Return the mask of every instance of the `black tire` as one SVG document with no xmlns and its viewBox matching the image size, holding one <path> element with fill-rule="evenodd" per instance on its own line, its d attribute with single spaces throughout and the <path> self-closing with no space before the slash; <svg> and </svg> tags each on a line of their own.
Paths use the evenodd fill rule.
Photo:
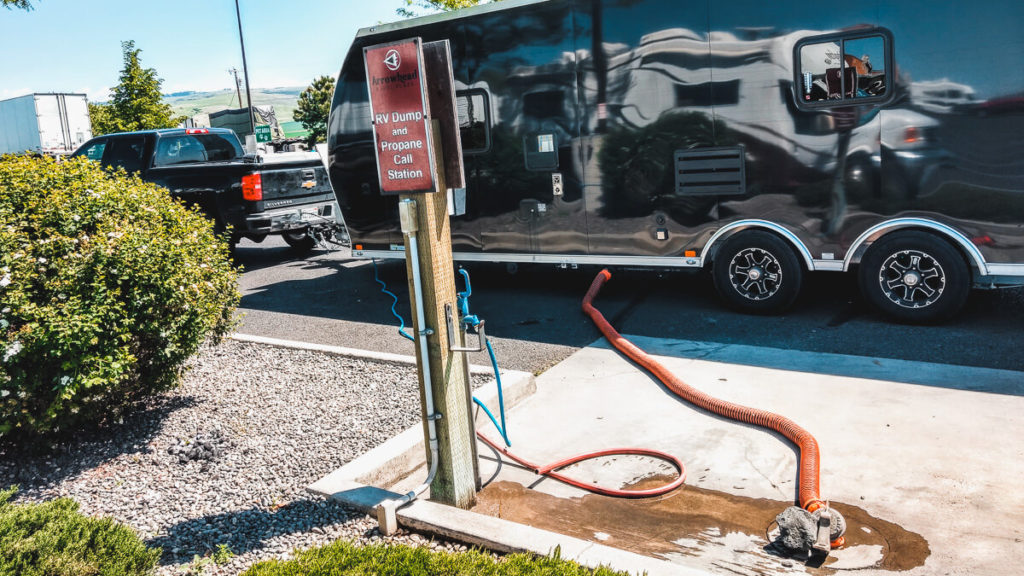
<svg viewBox="0 0 1024 576">
<path fill-rule="evenodd" d="M 214 220 L 214 225 L 213 229 L 214 233 L 217 237 L 223 237 L 227 239 L 229 258 L 234 260 L 237 254 L 237 245 L 241 238 L 238 234 L 232 232 L 228 234 L 229 227 L 225 224 L 219 218 Z"/>
<path fill-rule="evenodd" d="M 316 245 L 316 241 L 308 234 L 307 230 L 303 229 L 302 230 L 282 233 L 282 237 L 287 244 L 291 247 L 293 251 L 303 254 L 311 252 Z"/>
<path fill-rule="evenodd" d="M 733 308 L 747 313 L 764 314 L 780 313 L 792 305 L 799 293 L 802 284 L 803 268 L 790 245 L 776 235 L 764 231 L 752 230 L 741 232 L 728 239 L 715 255 L 712 273 L 716 289 L 725 302 Z"/>
<path fill-rule="evenodd" d="M 957 313 L 965 304 L 971 285 L 971 276 L 969 268 L 961 253 L 948 242 L 934 235 L 919 231 L 903 231 L 890 234 L 877 241 L 868 249 L 860 263 L 858 273 L 860 288 L 866 300 L 885 314 L 900 321 L 915 323 L 932 323 L 948 319 Z"/>
</svg>

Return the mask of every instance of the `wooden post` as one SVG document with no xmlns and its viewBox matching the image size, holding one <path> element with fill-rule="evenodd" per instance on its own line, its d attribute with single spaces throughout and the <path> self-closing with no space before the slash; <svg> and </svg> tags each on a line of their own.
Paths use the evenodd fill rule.
<svg viewBox="0 0 1024 576">
<path fill-rule="evenodd" d="M 411 199 L 415 201 L 418 226 L 417 238 L 419 255 L 410 254 L 409 237 L 405 238 L 410 299 L 416 307 L 411 258 L 419 257 L 426 326 L 416 325 L 416 313 L 412 314 L 416 338 L 427 338 L 434 407 L 442 416 L 436 423 L 439 446 L 438 471 L 430 487 L 430 500 L 467 509 L 474 504 L 478 478 L 472 422 L 468 407 L 471 401 L 466 354 L 450 351 L 445 303 L 455 312 L 455 285 L 445 179 L 439 127 L 434 119 L 432 126 L 437 193 L 401 195 L 400 200 Z M 425 405 L 423 363 L 417 344 L 421 401 L 421 407 Z M 456 318 L 454 340 L 457 346 L 463 345 Z M 424 413 L 424 436 L 427 437 L 426 413 Z M 425 337 L 422 332 L 426 328 L 433 333 Z M 427 446 L 428 461 L 431 452 Z"/>
</svg>

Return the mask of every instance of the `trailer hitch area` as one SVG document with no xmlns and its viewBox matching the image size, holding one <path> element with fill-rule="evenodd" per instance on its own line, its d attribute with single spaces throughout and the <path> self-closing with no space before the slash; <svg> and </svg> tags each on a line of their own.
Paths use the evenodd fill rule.
<svg viewBox="0 0 1024 576">
<path fill-rule="evenodd" d="M 458 346 L 454 338 L 455 330 L 454 314 L 450 303 L 445 303 L 445 313 L 448 331 L 449 349 L 456 352 L 479 352 L 484 350 L 486 345 L 485 321 L 469 312 L 469 298 L 472 294 L 472 289 L 468 272 L 460 267 L 458 271 L 465 281 L 466 291 L 456 293 L 459 321 L 459 328 L 463 334 L 475 333 L 477 337 L 477 347 Z"/>
<path fill-rule="evenodd" d="M 328 244 L 340 246 L 349 246 L 347 230 L 343 225 L 329 221 L 312 223 L 306 228 L 306 232 L 309 237 L 313 238 L 317 245 L 324 247 Z"/>
</svg>

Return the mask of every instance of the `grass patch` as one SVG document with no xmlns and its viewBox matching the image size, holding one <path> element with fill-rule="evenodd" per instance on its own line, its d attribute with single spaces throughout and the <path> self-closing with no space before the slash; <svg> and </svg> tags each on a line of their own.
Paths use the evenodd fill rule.
<svg viewBox="0 0 1024 576">
<path fill-rule="evenodd" d="M 472 550 L 465 552 L 432 551 L 426 548 L 383 544 L 358 547 L 347 541 L 339 541 L 326 546 L 301 552 L 291 561 L 274 560 L 261 562 L 248 569 L 242 576 L 451 576 L 462 575 L 485 576 L 626 576 L 627 573 L 604 568 L 592 569 L 583 567 L 574 562 L 560 559 L 558 549 L 552 557 L 539 557 L 527 554 L 513 554 L 497 559 L 480 551 Z"/>
<path fill-rule="evenodd" d="M 61 498 L 43 503 L 14 504 L 9 501 L 16 491 L 12 489 L 0 491 L 0 574 L 26 576 L 142 576 L 152 574 L 161 553 L 159 548 L 148 549 L 131 529 L 108 518 L 100 519 L 85 516 L 78 512 L 78 504 L 71 499 Z"/>
</svg>

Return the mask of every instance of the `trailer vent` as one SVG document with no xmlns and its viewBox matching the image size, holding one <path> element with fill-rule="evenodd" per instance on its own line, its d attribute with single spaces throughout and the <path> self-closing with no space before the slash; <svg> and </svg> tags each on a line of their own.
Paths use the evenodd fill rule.
<svg viewBox="0 0 1024 576">
<path fill-rule="evenodd" d="M 704 148 L 693 150 L 679 150 L 675 151 L 676 192 L 681 195 L 745 195 L 745 156 L 743 146 L 734 147 Z"/>
</svg>

